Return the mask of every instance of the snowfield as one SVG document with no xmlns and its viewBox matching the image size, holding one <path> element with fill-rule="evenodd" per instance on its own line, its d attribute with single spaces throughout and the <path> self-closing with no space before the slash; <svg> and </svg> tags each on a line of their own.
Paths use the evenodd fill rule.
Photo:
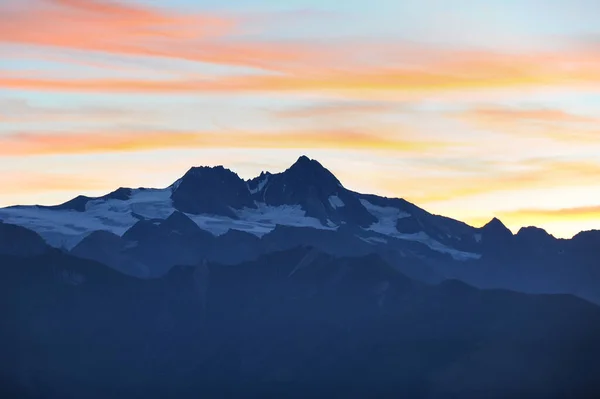
<svg viewBox="0 0 600 399">
<path fill-rule="evenodd" d="M 87 204 L 84 212 L 52 209 L 35 206 L 24 206 L 0 209 L 0 220 L 25 227 L 37 232 L 52 246 L 70 250 L 89 234 L 94 231 L 103 230 L 119 235 L 123 234 L 141 219 L 165 219 L 175 211 L 171 198 L 172 190 L 176 188 L 176 184 L 166 189 L 133 189 L 130 198 L 126 200 L 110 199 L 91 200 Z M 329 230 L 334 230 L 339 227 L 330 221 L 325 225 L 315 218 L 308 217 L 300 205 L 271 206 L 257 202 L 255 209 L 247 208 L 240 210 L 234 210 L 238 219 L 217 215 L 197 215 L 187 214 L 199 227 L 215 235 L 221 235 L 232 229 L 247 232 L 260 237 L 270 232 L 278 225 L 301 227 Z M 458 260 L 478 259 L 481 255 L 453 249 L 431 238 L 424 231 L 413 234 L 401 234 L 396 227 L 398 220 L 411 215 L 393 206 L 384 207 L 375 205 L 362 198 L 360 203 L 379 220 L 364 231 L 376 233 L 366 241 L 375 244 L 381 244 L 386 241 L 381 235 L 399 239 L 419 242 L 438 252 L 445 253 Z M 328 198 L 330 205 L 335 208 L 346 206 L 339 197 L 335 195 Z M 269 177 L 267 177 L 258 185 L 264 187 Z"/>
</svg>

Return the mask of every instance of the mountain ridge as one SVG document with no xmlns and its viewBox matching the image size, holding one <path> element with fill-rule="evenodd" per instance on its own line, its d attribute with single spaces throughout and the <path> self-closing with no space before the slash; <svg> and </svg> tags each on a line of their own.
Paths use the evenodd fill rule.
<svg viewBox="0 0 600 399">
<path fill-rule="evenodd" d="M 243 179 L 234 171 L 222 165 L 210 166 L 194 166 L 188 169 L 181 178 L 175 180 L 175 182 L 162 189 L 158 188 L 140 187 L 136 188 L 120 187 L 115 190 L 104 195 L 93 197 L 85 195 L 79 195 L 65 202 L 54 205 L 10 205 L 0 209 L 0 220 L 3 220 L 1 212 L 3 210 L 33 208 L 56 210 L 66 209 L 81 212 L 85 212 L 85 207 L 88 202 L 112 199 L 121 200 L 128 200 L 134 191 L 155 191 L 170 190 L 175 191 L 181 184 L 186 176 L 192 175 L 196 172 L 201 170 L 223 172 L 230 173 L 245 183 L 253 198 L 258 194 L 264 192 L 267 181 L 274 176 L 281 175 L 298 165 L 315 163 L 332 176 L 341 187 L 345 188 L 334 175 L 315 159 L 312 159 L 305 155 L 301 155 L 296 162 L 282 172 L 274 173 L 267 171 L 262 171 L 259 176 Z M 403 203 L 424 211 L 425 210 L 401 197 L 390 197 L 382 195 L 362 193 L 357 191 L 346 189 L 348 191 L 365 198 L 394 203 Z M 430 215 L 440 217 L 464 224 L 475 229 L 482 229 L 491 223 L 499 222 L 504 226 L 501 220 L 494 216 L 491 217 L 489 222 L 482 226 L 478 227 L 470 225 L 466 222 L 440 214 L 430 213 Z M 580 234 L 590 232 L 600 231 L 600 229 L 581 230 L 569 238 L 559 238 L 563 240 L 569 240 Z M 545 230 L 536 226 L 522 226 L 519 230 L 534 228 L 545 231 Z M 252 207 L 254 205 L 248 203 L 244 206 Z M 236 217 L 234 214 L 228 213 L 228 216 Z M 510 233 L 516 235 L 519 231 Z M 265 185 L 259 188 L 260 183 Z"/>
<path fill-rule="evenodd" d="M 257 229 L 245 229 L 258 235 L 265 232 L 265 228 L 259 224 L 263 220 L 270 220 L 271 230 L 275 224 L 306 226 L 325 229 L 336 228 L 343 224 L 355 224 L 367 229 L 377 223 L 377 217 L 367 210 L 364 203 L 374 198 L 385 207 L 393 207 L 397 202 L 416 210 L 426 212 L 404 200 L 363 194 L 346 189 L 335 176 L 317 161 L 302 155 L 292 166 L 280 173 L 263 172 L 258 178 L 243 180 L 234 172 L 222 166 L 190 168 L 182 177 L 165 189 L 143 188 L 120 188 L 106 195 L 98 197 L 79 196 L 62 204 L 51 206 L 19 206 L 0 209 L 0 220 L 27 227 L 41 234 L 51 245 L 72 247 L 80 241 L 86 233 L 103 229 L 121 235 L 141 218 L 148 220 L 155 219 L 166 219 L 174 210 L 186 213 L 203 228 L 208 229 L 199 219 L 203 215 L 242 221 L 255 224 Z M 52 222 L 49 211 L 75 211 L 82 214 L 92 214 L 88 224 L 77 220 L 78 215 L 69 213 L 65 219 L 72 222 L 65 229 L 68 236 L 65 242 L 56 242 L 57 235 L 50 231 Z M 112 220 L 104 225 L 102 220 L 109 212 L 118 213 L 119 220 Z M 220 234 L 230 229 L 245 230 L 236 226 L 244 223 L 234 223 L 228 228 L 215 234 Z M 100 206 L 110 202 L 113 208 L 103 213 Z M 98 215 L 94 214 L 96 207 Z"/>
<path fill-rule="evenodd" d="M 496 217 L 480 229 L 454 219 L 430 213 L 407 200 L 360 193 L 346 189 L 336 177 L 316 160 L 301 156 L 291 167 L 279 173 L 262 172 L 258 178 L 243 180 L 234 172 L 223 167 L 193 167 L 172 185 L 162 189 L 143 188 L 135 189 L 121 188 L 99 198 L 78 197 L 55 207 L 24 206 L 0 209 L 0 220 L 36 232 L 47 244 L 84 258 L 100 261 L 120 271 L 140 277 L 160 277 L 177 264 L 192 264 L 204 260 L 232 264 L 252 260 L 263 254 L 304 245 L 314 246 L 334 256 L 359 256 L 371 253 L 378 254 L 399 270 L 413 278 L 428 282 L 458 279 L 481 288 L 505 288 L 534 293 L 572 293 L 600 304 L 600 271 L 594 262 L 600 255 L 600 231 L 579 232 L 573 239 L 557 239 L 540 228 L 527 227 L 514 234 Z M 97 234 L 100 230 L 111 234 Z"/>
</svg>

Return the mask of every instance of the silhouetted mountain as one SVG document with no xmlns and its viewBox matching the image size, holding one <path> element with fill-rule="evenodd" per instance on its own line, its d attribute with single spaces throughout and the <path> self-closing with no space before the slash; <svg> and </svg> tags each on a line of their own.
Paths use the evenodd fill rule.
<svg viewBox="0 0 600 399">
<path fill-rule="evenodd" d="M 480 290 L 453 279 L 438 285 L 425 285 L 407 278 L 376 255 L 338 258 L 311 248 L 298 248 L 267 254 L 254 261 L 228 266 L 203 262 L 196 266 L 178 266 L 159 279 L 135 279 L 96 263 L 53 251 L 31 259 L 0 255 L 0 320 L 0 380 L 6 397 L 68 398 L 249 397 L 451 397 L 596 397 L 600 392 L 600 337 L 600 308 L 570 295 L 529 295 L 499 290 Z"/>
<path fill-rule="evenodd" d="M 574 236 L 571 240 L 567 241 L 569 249 L 573 251 L 579 251 L 587 253 L 598 253 L 599 246 L 600 240 L 600 230 L 590 230 L 581 232 Z"/>
<path fill-rule="evenodd" d="M 26 257 L 35 256 L 42 254 L 48 250 L 48 246 L 40 236 L 34 232 L 20 226 L 4 223 L 0 219 L 0 254 Z"/>
<path fill-rule="evenodd" d="M 238 216 L 231 210 L 246 207 L 253 208 L 255 206 L 245 182 L 233 172 L 220 166 L 212 168 L 208 167 L 195 167 L 190 169 L 176 184 L 173 188 L 172 198 L 174 207 L 183 212 L 194 214 L 211 214 L 227 216 L 233 218 Z"/>
<path fill-rule="evenodd" d="M 151 271 L 148 265 L 144 264 L 133 255 L 127 252 L 135 243 L 129 242 L 119 236 L 109 232 L 103 231 L 96 231 L 89 235 L 74 248 L 70 252 L 71 254 L 84 259 L 93 260 L 109 266 L 125 274 L 142 278 L 151 276 Z"/>
<path fill-rule="evenodd" d="M 59 205 L 53 206 L 43 206 L 39 208 L 42 208 L 54 210 L 71 210 L 79 212 L 85 212 L 87 205 L 89 201 L 103 201 L 111 199 L 119 200 L 124 201 L 130 198 L 133 189 L 125 188 L 122 187 L 104 196 L 99 197 L 95 197 L 79 196 L 71 200 Z"/>
<path fill-rule="evenodd" d="M 493 219 L 481 228 L 481 232 L 483 247 L 482 251 L 485 253 L 492 252 L 496 254 L 501 253 L 507 253 L 506 249 L 514 244 L 513 235 L 511 231 L 498 219 L 494 217 Z"/>
<path fill-rule="evenodd" d="M 147 267 L 150 277 L 156 277 L 167 273 L 170 268 L 177 264 L 195 264 L 206 257 L 215 240 L 214 236 L 206 231 L 201 229 L 181 212 L 175 212 L 157 225 L 139 222 L 133 227 L 137 229 L 134 235 L 126 233 L 122 236 L 130 242 L 126 246 L 125 253 Z"/>
<path fill-rule="evenodd" d="M 227 264 L 237 264 L 246 261 L 255 259 L 261 255 L 265 250 L 262 240 L 256 236 L 246 232 L 235 230 L 229 230 L 228 232 L 216 237 L 212 244 L 206 257 L 206 259 L 220 263 Z"/>
<path fill-rule="evenodd" d="M 597 260 L 600 254 L 594 235 L 590 235 L 591 240 L 576 238 L 569 240 L 558 240 L 539 229 L 526 228 L 513 237 L 506 236 L 504 244 L 500 241 L 487 247 L 482 258 L 472 262 L 455 263 L 454 267 L 446 269 L 448 277 L 457 278 L 482 288 L 506 288 L 529 293 L 570 293 L 600 304 L 600 291 L 597 286 L 600 279 L 600 271 Z"/>
<path fill-rule="evenodd" d="M 123 273 L 140 278 L 161 276 L 167 273 L 172 266 L 185 264 L 192 265 L 202 260 L 209 260 L 227 264 L 238 263 L 256 258 L 265 251 L 261 239 L 249 233 L 233 230 L 216 237 L 202 229 L 183 213 L 176 211 L 163 221 L 151 221 L 141 220 L 120 237 L 109 232 L 101 231 L 92 233 L 70 251 L 72 255 L 106 264 Z"/>
<path fill-rule="evenodd" d="M 532 253 L 532 252 L 540 255 L 545 252 L 552 251 L 554 247 L 556 251 L 560 245 L 558 240 L 541 228 L 533 227 L 524 227 L 519 230 L 515 237 L 516 250 L 523 254 Z"/>
<path fill-rule="evenodd" d="M 282 173 L 265 175 L 257 181 L 250 183 L 255 185 L 257 190 L 254 194 L 254 198 L 268 205 L 276 206 L 289 205 L 300 205 L 307 215 L 315 218 L 325 225 L 332 224 L 338 225 L 342 222 L 367 227 L 376 222 L 376 218 L 366 210 L 355 194 L 345 189 L 335 176 L 318 162 L 302 156 L 288 169 Z"/>
<path fill-rule="evenodd" d="M 128 241 L 135 242 L 143 241 L 149 239 L 150 239 L 156 235 L 160 234 L 159 229 L 159 225 L 164 221 L 160 220 L 155 221 L 147 220 L 141 220 L 136 223 L 122 235 L 123 239 Z"/>
<path fill-rule="evenodd" d="M 294 227 L 278 225 L 274 230 L 262 237 L 263 242 L 267 252 L 271 252 L 285 250 L 300 246 L 310 246 L 335 256 L 355 256 L 366 255 L 372 251 L 373 246 L 357 237 L 351 234 L 345 234 L 341 231 L 325 230 L 317 230 L 306 227 Z"/>
<path fill-rule="evenodd" d="M 206 231 L 202 229 L 188 217 L 181 212 L 175 211 L 165 220 L 158 225 L 160 230 L 162 230 L 167 235 L 171 234 L 190 235 L 195 235 L 207 237 L 212 237 L 212 235 Z"/>
<path fill-rule="evenodd" d="M 543 229 L 532 226 L 521 228 L 516 235 L 517 239 L 524 243 L 534 243 L 538 244 L 545 243 L 553 243 L 556 239 L 555 237 L 548 233 Z"/>
</svg>

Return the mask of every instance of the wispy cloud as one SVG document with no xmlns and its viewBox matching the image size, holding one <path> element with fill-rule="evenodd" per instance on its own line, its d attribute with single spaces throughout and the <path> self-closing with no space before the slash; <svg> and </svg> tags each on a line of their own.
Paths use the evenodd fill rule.
<svg viewBox="0 0 600 399">
<path fill-rule="evenodd" d="M 378 115 L 395 111 L 401 110 L 402 106 L 392 102 L 376 102 L 354 101 L 345 101 L 343 102 L 335 102 L 319 103 L 302 107 L 297 107 L 274 111 L 274 115 L 281 118 L 311 118 L 334 117 L 345 117 L 358 115 L 361 116 L 373 114 Z"/>
<path fill-rule="evenodd" d="M 408 175 L 382 176 L 377 177 L 383 189 L 387 192 L 400 192 L 408 199 L 420 204 L 436 203 L 486 194 L 514 191 L 532 190 L 559 187 L 590 186 L 597 184 L 597 178 L 600 174 L 600 164 L 588 161 L 561 161 L 549 159 L 532 162 L 522 161 L 518 164 L 519 168 L 510 169 L 507 164 L 504 168 L 496 169 L 482 170 L 478 173 L 459 173 L 451 171 L 444 173 L 430 175 L 423 171 L 415 176 Z M 444 172 L 444 168 L 440 168 L 440 172 Z"/>
<path fill-rule="evenodd" d="M 171 9 L 153 8 L 143 4 L 119 1 L 83 0 L 9 0 L 0 4 L 0 43 L 34 46 L 143 57 L 162 57 L 236 66 L 252 67 L 275 70 L 299 64 L 309 65 L 319 59 L 328 59 L 326 49 L 299 43 L 293 45 L 269 41 L 252 42 L 235 40 L 222 40 L 247 29 L 242 24 L 251 24 L 254 20 L 215 13 L 185 13 Z"/>
<path fill-rule="evenodd" d="M 539 108 L 493 107 L 480 107 L 457 114 L 458 118 L 478 128 L 514 136 L 542 137 L 567 142 L 600 143 L 600 118 L 587 115 L 574 114 L 559 109 Z"/>
<path fill-rule="evenodd" d="M 539 108 L 514 108 L 490 107 L 488 108 L 478 108 L 472 111 L 471 114 L 482 118 L 482 119 L 513 122 L 524 122 L 528 121 L 535 122 L 560 122 L 579 123 L 598 122 L 598 118 L 589 116 L 572 114 L 559 109 Z"/>
<path fill-rule="evenodd" d="M 140 151 L 157 149 L 184 148 L 189 145 L 193 145 L 198 139 L 197 135 L 192 133 L 147 133 L 111 132 L 90 134 L 58 133 L 41 134 L 33 133 L 20 133 L 2 136 L 0 140 L 1 145 L 0 156 L 14 156 L 37 155 L 93 153 Z"/>
<path fill-rule="evenodd" d="M 147 7 L 137 4 L 114 1 L 88 0 L 30 0 L 18 1 L 10 0 L 0 5 L 0 40 L 9 43 L 50 46 L 84 50 L 93 50 L 120 53 L 145 53 L 144 48 L 150 43 L 163 44 L 170 39 L 187 40 L 223 34 L 232 30 L 236 21 L 222 16 L 210 15 L 187 14 Z"/>
<path fill-rule="evenodd" d="M 510 220 L 517 220 L 523 223 L 536 224 L 542 222 L 542 223 L 554 221 L 578 221 L 595 219 L 600 220 L 600 205 L 589 206 L 555 209 L 520 209 L 512 211 L 502 212 L 497 212 L 501 217 Z"/>
<path fill-rule="evenodd" d="M 241 131 L 174 132 L 129 132 L 125 131 L 105 133 L 50 133 L 46 134 L 34 133 L 20 133 L 0 137 L 0 156 L 12 156 L 117 152 L 128 152 L 160 149 L 219 148 L 290 149 L 329 149 L 382 150 L 396 152 L 416 152 L 439 151 L 449 144 L 445 143 L 414 140 L 390 137 L 357 131 L 345 130 L 320 130 L 306 131 L 302 130 L 276 133 Z"/>
<path fill-rule="evenodd" d="M 133 109 L 106 105 L 105 106 L 95 105 L 62 107 L 34 105 L 25 100 L 17 99 L 0 99 L 0 123 L 8 123 L 12 124 L 25 123 L 53 123 L 60 122 L 77 123 L 81 122 L 86 123 L 99 123 L 109 121 L 111 124 L 125 122 L 135 122 L 141 120 L 151 120 L 156 121 L 162 116 L 155 110 L 152 111 L 138 108 Z"/>
<path fill-rule="evenodd" d="M 314 52 L 315 66 L 308 70 L 291 70 L 282 74 L 215 77 L 197 77 L 189 76 L 179 79 L 81 79 L 53 78 L 41 79 L 10 76 L 0 79 L 0 87 L 31 90 L 39 90 L 87 92 L 110 92 L 167 93 L 208 92 L 227 93 L 256 92 L 301 93 L 327 93 L 348 96 L 352 98 L 366 98 L 376 93 L 392 95 L 402 98 L 419 98 L 437 93 L 466 92 L 507 89 L 562 87 L 573 87 L 583 89 L 600 88 L 600 54 L 559 53 L 530 55 L 520 54 L 505 54 L 490 52 L 455 52 L 450 59 L 443 59 L 445 52 L 440 51 L 437 58 L 433 50 L 424 52 L 422 57 L 413 63 L 383 61 L 379 66 L 348 63 L 344 67 L 324 66 Z M 279 64 L 286 63 L 285 54 L 271 54 L 262 60 L 279 59 Z M 288 51 L 295 53 L 295 47 L 289 46 Z M 341 59 L 346 50 L 338 51 Z"/>
<path fill-rule="evenodd" d="M 0 185 L 12 194 L 27 195 L 36 194 L 46 192 L 69 191 L 81 192 L 81 191 L 102 189 L 106 188 L 109 183 L 105 177 L 95 176 L 45 172 L 25 172 L 21 171 L 18 173 L 2 173 L 0 176 Z"/>
<path fill-rule="evenodd" d="M 0 43 L 35 46 L 141 57 L 162 57 L 233 66 L 261 68 L 277 74 L 241 76 L 214 79 L 190 76 L 170 80 L 66 79 L 45 79 L 22 76 L 5 77 L 0 83 L 0 87 L 34 90 L 165 93 L 180 92 L 312 92 L 340 94 L 362 98 L 376 93 L 409 97 L 468 90 L 473 91 L 503 89 L 562 87 L 600 87 L 600 49 L 596 46 L 574 46 L 570 49 L 521 52 L 453 49 L 422 46 L 386 38 L 363 40 L 342 38 L 314 41 L 283 39 L 251 39 L 242 35 L 247 30 L 269 30 L 269 25 L 257 27 L 255 18 L 211 12 L 194 13 L 151 7 L 146 4 L 120 1 L 82 0 L 8 0 L 0 3 Z M 296 11 L 300 15 L 313 14 L 307 11 Z"/>
</svg>

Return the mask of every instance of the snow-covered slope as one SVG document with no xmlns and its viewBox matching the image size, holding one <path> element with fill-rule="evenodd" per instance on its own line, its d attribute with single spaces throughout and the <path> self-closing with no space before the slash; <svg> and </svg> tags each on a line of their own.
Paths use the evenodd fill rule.
<svg viewBox="0 0 600 399">
<path fill-rule="evenodd" d="M 89 201 L 84 212 L 80 212 L 68 209 L 60 210 L 34 206 L 23 206 L 0 209 L 0 219 L 7 223 L 23 226 L 37 232 L 52 246 L 70 249 L 91 232 L 101 230 L 121 235 L 141 219 L 165 219 L 175 211 L 171 198 L 171 189 L 143 189 L 133 190 L 129 200 L 95 200 Z M 301 207 L 285 205 L 276 207 L 258 203 L 256 209 L 245 208 L 236 212 L 238 219 L 217 215 L 199 215 L 187 214 L 199 227 L 216 235 L 224 234 L 231 229 L 244 231 L 261 236 L 273 230 L 277 224 L 291 226 L 325 229 L 334 229 L 330 226 L 324 226 L 315 218 L 307 217 Z"/>
<path fill-rule="evenodd" d="M 411 210 L 402 209 L 402 203 L 374 196 L 364 196 L 345 189 L 330 172 L 315 161 L 302 157 L 294 166 L 281 174 L 274 175 L 267 173 L 245 183 L 232 172 L 223 168 L 194 168 L 171 186 L 163 189 L 121 189 L 104 197 L 96 198 L 79 197 L 65 204 L 53 207 L 21 206 L 0 209 L 0 221 L 26 227 L 37 232 L 52 246 L 71 249 L 90 233 L 100 230 L 122 235 L 140 220 L 164 220 L 177 210 L 183 212 L 201 228 L 217 236 L 232 230 L 244 231 L 260 237 L 272 231 L 278 225 L 329 230 L 335 230 L 342 226 L 354 226 L 359 229 L 361 238 L 375 245 L 381 245 L 386 242 L 385 237 L 418 242 L 437 252 L 448 254 L 459 260 L 478 258 L 476 251 L 459 250 L 433 237 L 427 229 L 409 234 L 400 232 L 397 227 L 400 219 L 411 217 Z M 239 192 L 245 188 L 248 192 L 242 193 L 245 198 L 252 198 L 251 202 L 239 200 Z M 185 208 L 194 210 L 179 209 L 174 198 L 181 202 L 185 198 Z M 215 213 L 200 211 L 203 209 L 216 209 Z M 384 205 L 372 203 L 372 197 Z M 275 197 L 265 200 L 265 193 Z M 210 187 L 203 186 L 203 182 L 210 182 Z M 225 191 L 227 195 L 221 196 L 219 190 Z M 413 206 L 416 211 L 425 212 Z"/>
<path fill-rule="evenodd" d="M 449 254 L 455 259 L 460 260 L 477 259 L 481 256 L 476 253 L 462 251 L 455 249 L 443 244 L 429 236 L 425 231 L 420 231 L 415 233 L 409 234 L 399 232 L 397 228 L 398 220 L 404 218 L 410 217 L 411 214 L 392 206 L 380 206 L 373 204 L 365 199 L 360 199 L 361 202 L 367 209 L 371 213 L 379 220 L 367 229 L 381 234 L 400 239 L 419 242 L 428 246 L 429 248 L 439 252 Z"/>
<path fill-rule="evenodd" d="M 174 211 L 170 199 L 171 189 L 138 189 L 132 191 L 130 198 L 125 200 L 111 199 L 98 199 L 88 201 L 83 212 L 70 209 L 53 209 L 48 207 L 30 206 L 22 206 L 0 209 L 0 217 L 4 222 L 24 226 L 40 234 L 50 245 L 69 249 L 74 246 L 86 236 L 94 231 L 102 230 L 121 235 L 142 218 L 153 219 L 165 219 Z"/>
</svg>

